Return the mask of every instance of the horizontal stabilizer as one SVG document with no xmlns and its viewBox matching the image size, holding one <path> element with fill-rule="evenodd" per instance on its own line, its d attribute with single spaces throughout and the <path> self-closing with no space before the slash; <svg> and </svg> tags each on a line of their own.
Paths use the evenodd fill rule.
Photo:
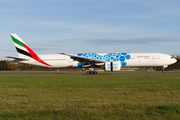
<svg viewBox="0 0 180 120">
<path fill-rule="evenodd" d="M 10 58 L 15 60 L 18 61 L 28 61 L 28 59 L 16 57 L 6 56 L 6 58 Z"/>
</svg>

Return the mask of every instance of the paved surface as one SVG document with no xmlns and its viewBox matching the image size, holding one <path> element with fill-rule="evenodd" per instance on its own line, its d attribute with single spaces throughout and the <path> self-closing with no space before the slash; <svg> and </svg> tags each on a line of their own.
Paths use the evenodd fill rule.
<svg viewBox="0 0 180 120">
<path fill-rule="evenodd" d="M 54 74 L 48 73 L 50 74 L 44 74 L 38 73 L 40 74 L 36 73 L 0 73 L 0 75 L 10 75 L 15 76 L 19 75 L 26 76 L 30 75 L 31 76 L 180 76 L 180 73 L 165 73 L 151 74 L 100 74 L 92 75 L 94 74 L 89 75 L 85 74 L 64 74 L 60 73 Z"/>
</svg>

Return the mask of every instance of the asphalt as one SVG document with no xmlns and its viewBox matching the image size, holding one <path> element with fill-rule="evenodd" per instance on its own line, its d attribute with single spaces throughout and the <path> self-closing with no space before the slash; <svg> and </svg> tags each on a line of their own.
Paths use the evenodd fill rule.
<svg viewBox="0 0 180 120">
<path fill-rule="evenodd" d="M 62 73 L 64 74 L 59 73 L 55 74 L 51 73 L 53 74 L 49 73 L 50 74 L 45 73 L 47 74 L 35 73 L 0 73 L 0 77 L 2 75 L 7 75 L 16 76 L 20 75 L 21 76 L 180 76 L 180 73 L 163 73 L 153 74 L 155 73 L 151 74 L 98 74 L 94 75 L 94 74 L 89 75 L 85 74 L 66 74 Z"/>
</svg>

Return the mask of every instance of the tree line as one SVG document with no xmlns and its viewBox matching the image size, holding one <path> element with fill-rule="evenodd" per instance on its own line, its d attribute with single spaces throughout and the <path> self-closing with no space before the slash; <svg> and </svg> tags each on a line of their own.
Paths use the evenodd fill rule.
<svg viewBox="0 0 180 120">
<path fill-rule="evenodd" d="M 19 63 L 11 61 L 5 60 L 1 60 L 0 63 L 0 69 L 1 71 L 5 71 L 10 70 L 8 71 L 15 70 L 38 70 L 51 71 L 56 70 L 58 69 L 54 69 L 42 67 L 30 65 Z M 174 64 L 167 66 L 169 67 L 165 69 L 168 70 L 180 70 L 180 55 L 179 55 L 175 57 L 177 60 L 178 61 Z M 61 68 L 58 70 L 69 70 L 71 71 L 74 70 L 72 71 L 77 70 L 81 70 L 78 68 Z M 146 70 L 149 68 L 145 67 L 142 69 L 140 70 Z M 156 69 L 162 69 L 162 67 L 156 67 Z"/>
</svg>

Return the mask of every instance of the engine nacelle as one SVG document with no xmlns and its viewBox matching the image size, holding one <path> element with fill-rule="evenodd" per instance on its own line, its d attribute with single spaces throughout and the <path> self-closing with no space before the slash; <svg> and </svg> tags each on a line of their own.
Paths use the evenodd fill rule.
<svg viewBox="0 0 180 120">
<path fill-rule="evenodd" d="M 84 63 L 79 63 L 76 65 L 80 68 L 82 68 L 84 65 Z"/>
<path fill-rule="evenodd" d="M 105 71 L 120 71 L 121 69 L 121 62 L 117 61 L 118 62 L 105 62 Z"/>
</svg>

